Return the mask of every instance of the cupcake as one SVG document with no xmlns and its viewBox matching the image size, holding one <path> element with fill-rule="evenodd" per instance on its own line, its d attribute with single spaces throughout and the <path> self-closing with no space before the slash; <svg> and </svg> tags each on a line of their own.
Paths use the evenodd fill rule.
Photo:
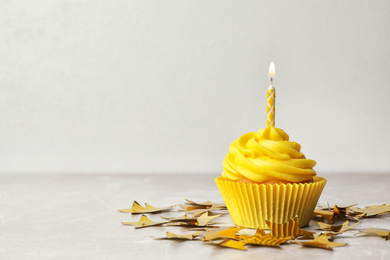
<svg viewBox="0 0 390 260">
<path fill-rule="evenodd" d="M 306 226 L 309 222 L 322 191 L 326 183 L 326 179 L 317 176 L 313 168 L 316 164 L 315 160 L 307 159 L 301 151 L 301 147 L 298 143 L 289 141 L 289 136 L 281 129 L 270 125 L 266 128 L 258 131 L 245 134 L 230 144 L 228 155 L 224 158 L 222 175 L 215 180 L 228 209 L 232 219 L 235 224 L 243 227 L 268 229 L 267 221 L 281 224 L 296 216 L 299 216 L 299 227 Z"/>
</svg>

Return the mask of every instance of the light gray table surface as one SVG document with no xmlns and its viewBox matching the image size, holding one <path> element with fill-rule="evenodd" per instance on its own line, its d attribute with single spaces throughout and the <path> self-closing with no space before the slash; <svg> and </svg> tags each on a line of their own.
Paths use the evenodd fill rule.
<svg viewBox="0 0 390 260">
<path fill-rule="evenodd" d="M 390 229 L 390 213 L 377 218 L 365 219 L 356 228 L 341 235 L 335 242 L 348 243 L 346 247 L 338 247 L 332 251 L 302 247 L 298 245 L 285 245 L 280 248 L 262 247 L 250 247 L 248 251 L 221 248 L 198 241 L 181 242 L 155 239 L 153 237 L 163 237 L 167 231 L 186 233 L 185 229 L 178 227 L 154 227 L 139 229 L 122 225 L 121 221 L 138 221 L 140 216 L 117 212 L 117 209 L 130 208 L 133 201 L 146 202 L 154 206 L 165 206 L 183 204 L 185 198 L 200 202 L 208 200 L 215 202 L 224 202 L 213 180 L 219 174 L 201 175 L 83 175 L 1 174 L 0 179 L 0 259 L 216 259 L 374 259 L 390 259 L 390 240 L 386 241 L 378 237 L 354 237 L 359 229 L 373 227 Z M 329 180 L 319 201 L 319 205 L 334 204 L 348 205 L 357 203 L 361 207 L 376 204 L 390 203 L 390 174 L 384 174 L 323 174 L 319 174 Z M 227 216 L 221 219 L 221 225 L 232 226 L 231 218 Z M 161 214 L 167 216 L 181 215 L 181 213 L 172 212 Z M 150 215 L 151 220 L 158 220 L 160 215 Z M 307 229 L 314 228 L 312 223 Z"/>
</svg>

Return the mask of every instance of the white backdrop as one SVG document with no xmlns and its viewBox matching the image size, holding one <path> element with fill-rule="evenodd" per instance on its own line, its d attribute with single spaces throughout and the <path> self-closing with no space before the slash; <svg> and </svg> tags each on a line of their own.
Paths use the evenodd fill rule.
<svg viewBox="0 0 390 260">
<path fill-rule="evenodd" d="M 0 173 L 204 173 L 221 174 L 223 159 L 232 141 L 247 132 L 256 131 L 266 125 L 266 90 L 269 84 L 267 74 L 270 61 L 274 60 L 276 65 L 276 126 L 284 129 L 293 141 L 299 142 L 306 156 L 317 161 L 316 171 L 320 173 L 390 172 L 389 148 L 390 74 L 390 1 L 246 1 L 174 0 L 166 1 L 40 0 L 10 1 L 0 0 Z"/>
</svg>

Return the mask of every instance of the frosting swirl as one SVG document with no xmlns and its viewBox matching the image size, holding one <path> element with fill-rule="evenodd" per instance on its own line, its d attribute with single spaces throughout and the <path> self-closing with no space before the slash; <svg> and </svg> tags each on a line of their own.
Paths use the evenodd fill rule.
<svg viewBox="0 0 390 260">
<path fill-rule="evenodd" d="M 257 132 L 253 132 L 245 134 L 230 144 L 228 155 L 224 158 L 223 165 L 224 169 L 222 173 L 222 177 L 231 180 L 238 180 L 247 179 L 254 182 L 278 181 L 297 182 L 309 181 L 317 174 L 312 168 L 316 165 L 316 161 L 305 158 L 304 154 L 300 152 L 301 146 L 295 142 L 289 141 L 289 136 L 283 130 L 269 125 L 266 129 L 261 129 Z"/>
</svg>

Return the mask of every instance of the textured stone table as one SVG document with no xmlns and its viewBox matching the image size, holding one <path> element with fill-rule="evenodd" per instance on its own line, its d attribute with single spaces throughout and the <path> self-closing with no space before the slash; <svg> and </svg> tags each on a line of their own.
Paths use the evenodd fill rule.
<svg viewBox="0 0 390 260">
<path fill-rule="evenodd" d="M 353 237 L 357 230 L 350 231 L 337 238 L 336 242 L 347 242 L 348 246 L 336 248 L 332 251 L 302 247 L 298 245 L 285 245 L 280 248 L 258 247 L 245 251 L 221 248 L 194 241 L 182 242 L 152 239 L 155 237 L 164 237 L 167 230 L 178 233 L 187 231 L 179 227 L 161 227 L 138 229 L 128 226 L 121 225 L 120 221 L 138 221 L 140 216 L 116 212 L 119 208 L 129 208 L 134 200 L 143 203 L 147 202 L 155 206 L 165 206 L 183 203 L 185 198 L 200 201 L 210 200 L 214 202 L 223 202 L 213 179 L 218 175 L 40 175 L 2 175 L 0 177 L 0 259 L 7 259 L 223 259 L 378 259 L 390 259 L 390 242 L 377 237 Z M 376 204 L 390 203 L 390 175 L 386 174 L 378 175 L 374 174 L 356 175 L 322 174 L 329 180 L 319 201 L 319 205 L 350 204 L 358 203 L 361 207 Z M 381 217 L 363 220 L 356 228 L 378 227 L 390 229 L 390 213 Z M 224 225 L 232 225 L 230 218 L 226 217 L 222 220 Z M 154 220 L 159 219 L 159 215 L 150 217 Z M 166 213 L 163 215 L 179 215 L 174 213 Z"/>
</svg>

